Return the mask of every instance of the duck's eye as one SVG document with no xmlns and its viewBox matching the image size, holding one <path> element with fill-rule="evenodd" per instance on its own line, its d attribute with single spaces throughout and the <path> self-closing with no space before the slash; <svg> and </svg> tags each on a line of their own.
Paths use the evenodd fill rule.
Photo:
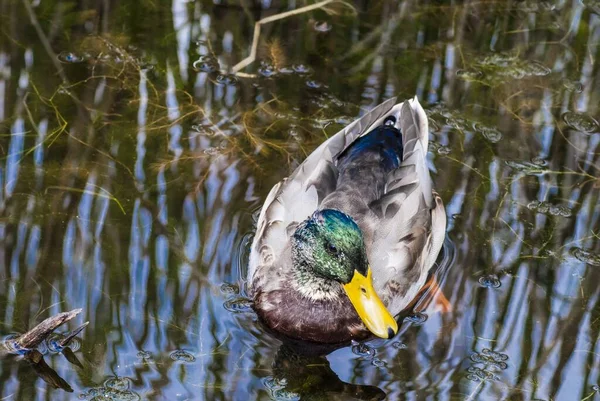
<svg viewBox="0 0 600 401">
<path fill-rule="evenodd" d="M 335 245 L 331 243 L 327 243 L 327 250 L 331 253 L 335 255 L 339 254 L 338 253 L 338 249 Z"/>
</svg>

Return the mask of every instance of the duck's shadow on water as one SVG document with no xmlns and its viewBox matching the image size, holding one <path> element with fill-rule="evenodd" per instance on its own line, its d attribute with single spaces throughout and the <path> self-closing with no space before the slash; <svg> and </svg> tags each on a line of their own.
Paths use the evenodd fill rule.
<svg viewBox="0 0 600 401">
<path fill-rule="evenodd" d="M 273 377 L 266 384 L 275 399 L 330 400 L 342 399 L 371 400 L 382 400 L 386 398 L 386 393 L 378 387 L 369 385 L 358 385 L 342 381 L 332 369 L 329 362 L 323 354 L 315 353 L 315 349 L 306 348 L 304 352 L 297 344 L 283 343 L 276 354 L 272 369 Z"/>
</svg>

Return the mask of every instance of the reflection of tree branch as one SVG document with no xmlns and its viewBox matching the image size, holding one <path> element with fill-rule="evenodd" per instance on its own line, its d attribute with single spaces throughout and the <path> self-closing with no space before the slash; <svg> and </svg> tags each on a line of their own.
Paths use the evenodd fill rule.
<svg viewBox="0 0 600 401">
<path fill-rule="evenodd" d="M 292 16 L 297 15 L 325 7 L 326 6 L 335 2 L 339 2 L 353 9 L 354 9 L 351 5 L 339 0 L 324 0 L 324 1 L 296 9 L 270 16 L 262 19 L 256 22 L 255 25 L 250 55 L 235 65 L 232 69 L 232 73 L 241 76 L 251 77 L 251 74 L 240 73 L 239 71 L 255 61 L 260 35 L 260 27 L 265 24 L 286 18 Z"/>
<path fill-rule="evenodd" d="M 43 358 L 43 356 L 38 350 L 33 350 L 25 357 L 30 363 L 33 369 L 39 377 L 51 386 L 57 389 L 59 388 L 64 390 L 68 392 L 73 392 L 73 390 L 69 384 L 61 377 L 59 376 L 57 372 L 48 365 Z"/>
<path fill-rule="evenodd" d="M 68 80 L 62 68 L 62 67 L 58 61 L 57 56 L 54 52 L 44 32 L 41 27 L 33 10 L 28 0 L 23 0 L 22 2 L 30 18 L 31 23 L 34 27 L 43 46 L 50 57 L 53 63 L 57 70 L 58 74 L 61 78 L 64 84 L 68 84 Z"/>
</svg>

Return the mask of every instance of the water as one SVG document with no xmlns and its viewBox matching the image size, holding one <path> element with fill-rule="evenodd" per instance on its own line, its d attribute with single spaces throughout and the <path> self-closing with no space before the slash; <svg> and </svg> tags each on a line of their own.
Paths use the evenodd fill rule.
<svg viewBox="0 0 600 401">
<path fill-rule="evenodd" d="M 22 1 L 0 1 L 0 336 L 7 338 L 58 312 L 83 307 L 83 313 L 60 332 L 64 334 L 89 319 L 90 323 L 69 348 L 42 343 L 40 351 L 47 368 L 29 365 L 18 356 L 0 358 L 0 400 L 373 400 L 600 400 L 600 269 L 600 68 L 600 7 L 598 1 L 383 1 L 340 4 L 264 25 L 256 60 L 233 75 L 231 68 L 249 54 L 256 20 L 305 5 L 301 2 L 167 1 L 142 2 Z M 397 338 L 350 345 L 326 355 L 298 355 L 262 328 L 249 306 L 243 280 L 256 214 L 272 185 L 291 172 L 318 144 L 369 108 L 392 96 L 406 98 L 417 94 L 430 115 L 430 169 L 448 212 L 448 239 L 440 262 L 446 267 L 439 283 L 452 308 L 443 312 L 431 301 L 404 321 Z"/>
</svg>

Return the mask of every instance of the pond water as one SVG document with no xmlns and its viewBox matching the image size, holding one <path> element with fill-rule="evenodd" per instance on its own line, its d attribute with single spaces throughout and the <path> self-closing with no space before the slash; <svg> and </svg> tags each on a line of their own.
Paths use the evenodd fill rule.
<svg viewBox="0 0 600 401">
<path fill-rule="evenodd" d="M 16 355 L 0 359 L 0 400 L 378 400 L 600 400 L 600 65 L 600 4 L 597 0 L 453 1 L 432 0 L 329 2 L 309 11 L 263 24 L 254 62 L 236 65 L 250 54 L 255 21 L 314 3 L 296 1 L 172 0 L 115 1 L 0 0 L 0 337 L 21 333 L 50 315 L 82 307 L 82 312 L 65 330 L 90 322 L 66 353 L 51 343 L 41 347 L 46 365 L 65 381 L 54 380 Z M 433 301 L 405 319 L 393 341 L 376 340 L 341 348 L 325 356 L 299 356 L 259 325 L 243 289 L 249 246 L 258 212 L 270 188 L 294 169 L 318 144 L 375 105 L 395 95 L 403 99 L 418 95 L 430 118 L 430 169 L 449 216 L 445 248 L 439 259 L 441 290 L 453 307 L 442 312 Z"/>
</svg>

